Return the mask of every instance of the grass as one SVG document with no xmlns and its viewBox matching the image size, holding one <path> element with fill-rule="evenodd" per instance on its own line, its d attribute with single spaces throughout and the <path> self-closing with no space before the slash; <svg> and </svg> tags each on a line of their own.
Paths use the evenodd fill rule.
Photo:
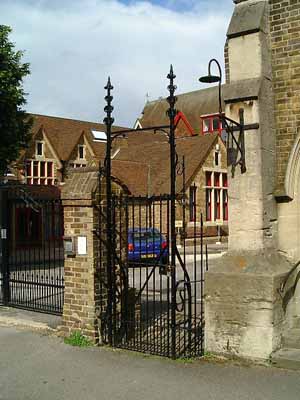
<svg viewBox="0 0 300 400">
<path fill-rule="evenodd" d="M 79 331 L 74 331 L 70 336 L 65 338 L 64 341 L 65 343 L 73 346 L 82 347 L 86 347 L 91 346 L 93 345 L 92 341 L 87 338 L 88 337 L 83 336 L 81 332 Z"/>
<path fill-rule="evenodd" d="M 216 357 L 213 353 L 205 351 L 203 357 L 203 358 L 208 360 L 211 359 L 215 359 Z"/>
<path fill-rule="evenodd" d="M 191 358 L 187 357 L 181 357 L 174 360 L 174 361 L 178 363 L 189 364 L 194 363 L 196 361 L 200 359 L 201 358 L 189 357 Z"/>
</svg>

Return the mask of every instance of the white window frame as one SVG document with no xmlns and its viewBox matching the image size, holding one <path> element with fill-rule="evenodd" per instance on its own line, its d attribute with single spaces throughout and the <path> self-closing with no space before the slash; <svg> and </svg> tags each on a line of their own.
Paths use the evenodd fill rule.
<svg viewBox="0 0 300 400">
<path fill-rule="evenodd" d="M 76 161 L 73 161 L 69 163 L 69 167 L 74 169 L 75 168 L 83 168 L 87 167 L 87 164 L 85 163 L 80 163 Z"/>
<path fill-rule="evenodd" d="M 210 117 L 203 117 L 202 122 L 202 130 L 204 134 L 207 134 L 211 132 L 211 121 Z M 209 120 L 209 126 L 207 127 L 205 123 L 205 120 Z"/>
<path fill-rule="evenodd" d="M 44 155 L 44 142 L 42 141 L 36 141 L 36 149 L 35 153 L 37 157 L 43 157 Z M 38 145 L 41 144 L 42 146 L 42 154 L 38 154 Z"/>
<path fill-rule="evenodd" d="M 85 160 L 86 158 L 86 151 L 85 147 L 87 146 L 80 144 L 82 145 L 78 145 L 78 160 Z M 80 148 L 82 148 L 82 153 L 83 157 L 80 157 Z"/>
</svg>

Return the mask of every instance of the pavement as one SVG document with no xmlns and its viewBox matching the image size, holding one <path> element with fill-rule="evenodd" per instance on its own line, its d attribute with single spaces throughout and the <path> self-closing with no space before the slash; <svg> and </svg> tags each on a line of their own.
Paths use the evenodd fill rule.
<svg viewBox="0 0 300 400">
<path fill-rule="evenodd" d="M 22 328 L 29 328 L 29 329 L 47 332 L 55 332 L 61 323 L 62 318 L 60 316 L 34 312 L 10 307 L 6 307 L 0 306 L 0 326 L 8 326 Z M 0 400 L 2 400 L 1 397 L 1 392 L 0 395 Z"/>
<path fill-rule="evenodd" d="M 228 249 L 228 243 L 226 242 L 212 242 L 214 243 L 209 243 L 207 244 L 207 248 L 208 254 L 214 254 L 226 252 Z M 200 252 L 200 243 L 198 239 L 195 244 L 194 244 L 192 240 L 188 240 L 190 241 L 186 244 L 186 253 L 189 254 L 194 254 L 195 250 L 194 249 L 196 246 L 196 252 Z M 180 252 L 183 252 L 183 245 L 177 245 L 180 250 Z M 203 244 L 203 250 L 205 253 L 205 244 Z"/>
<path fill-rule="evenodd" d="M 224 242 L 224 243 L 219 242 L 217 243 L 211 243 L 207 244 L 207 251 L 208 261 L 211 260 L 215 259 L 220 257 L 227 252 L 228 248 L 228 243 Z M 186 260 L 186 262 L 193 262 L 196 258 L 196 261 L 201 261 L 200 244 L 197 242 L 194 246 L 191 240 L 185 248 Z M 177 245 L 178 249 L 181 256 L 182 258 L 184 253 L 184 249 L 182 245 Z M 203 256 L 205 260 L 205 255 L 206 251 L 205 249 L 205 245 L 203 245 Z"/>
<path fill-rule="evenodd" d="M 183 360 L 175 361 L 159 357 L 145 356 L 141 354 L 102 347 L 78 348 L 65 344 L 62 339 L 54 334 L 53 328 L 49 329 L 30 327 L 30 315 L 22 311 L 17 311 L 14 325 L 6 325 L 5 318 L 12 319 L 13 315 L 8 310 L 4 318 L 5 311 L 1 307 L 0 312 L 2 318 L 0 324 L 0 400 L 99 400 L 142 400 L 154 400 L 158 399 L 171 400 L 183 399 L 196 400 L 299 400 L 300 388 L 300 379 L 299 372 L 241 363 L 214 358 L 208 355 L 203 359 L 187 362 Z M 34 322 L 47 326 L 46 319 L 37 313 Z M 18 325 L 17 321 L 28 319 L 28 327 L 23 324 Z M 59 320 L 52 320 L 51 324 L 59 323 Z"/>
</svg>

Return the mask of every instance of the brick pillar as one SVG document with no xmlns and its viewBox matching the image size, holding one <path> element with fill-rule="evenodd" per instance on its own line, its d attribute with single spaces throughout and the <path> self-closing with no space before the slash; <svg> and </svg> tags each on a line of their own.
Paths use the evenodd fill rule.
<svg viewBox="0 0 300 400">
<path fill-rule="evenodd" d="M 99 263 L 99 254 L 100 244 L 94 229 L 98 226 L 98 212 L 95 206 L 98 183 L 98 171 L 85 169 L 82 171 L 77 171 L 70 174 L 70 177 L 62 190 L 62 200 L 64 211 L 64 234 L 65 238 L 72 238 L 75 244 L 74 255 L 65 255 L 65 291 L 63 315 L 63 325 L 62 329 L 66 334 L 70 334 L 74 331 L 79 331 L 96 343 L 99 342 L 100 320 L 99 321 L 100 309 L 100 279 L 105 263 L 104 251 L 102 251 L 102 256 Z M 86 254 L 82 255 L 78 254 L 78 236 L 85 237 L 87 246 Z"/>
</svg>

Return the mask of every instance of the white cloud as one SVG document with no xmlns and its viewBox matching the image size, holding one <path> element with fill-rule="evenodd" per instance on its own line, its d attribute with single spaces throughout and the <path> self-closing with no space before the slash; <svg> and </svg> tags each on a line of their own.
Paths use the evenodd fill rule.
<svg viewBox="0 0 300 400">
<path fill-rule="evenodd" d="M 12 37 L 18 49 L 26 49 L 25 59 L 31 63 L 31 76 L 27 79 L 25 88 L 29 94 L 27 109 L 31 112 L 82 119 L 102 121 L 104 114 L 104 87 L 109 74 L 115 87 L 114 93 L 115 119 L 118 124 L 131 125 L 144 106 L 146 93 L 149 93 L 151 99 L 167 95 L 166 87 L 168 82 L 165 78 L 172 62 L 177 78 L 178 93 L 199 89 L 198 77 L 206 71 L 208 60 L 213 57 L 223 60 L 223 49 L 227 27 L 232 10 L 232 0 L 225 0 L 217 13 L 213 1 L 210 8 L 205 5 L 204 10 L 200 10 L 199 2 L 195 2 L 195 8 L 183 13 L 177 12 L 145 2 L 139 2 L 126 5 L 114 0 L 88 0 L 80 1 L 48 2 L 41 0 L 10 1 L 2 0 L 0 11 L 2 23 L 12 26 L 14 32 Z"/>
</svg>

